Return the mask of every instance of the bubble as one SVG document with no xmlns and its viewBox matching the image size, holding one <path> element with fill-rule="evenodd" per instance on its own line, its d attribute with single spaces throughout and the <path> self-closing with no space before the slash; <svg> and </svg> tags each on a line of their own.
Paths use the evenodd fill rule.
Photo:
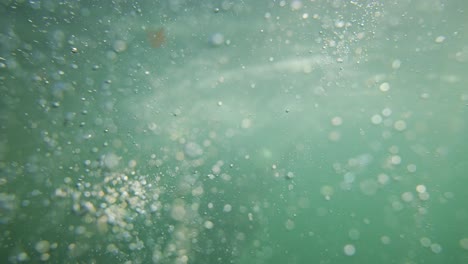
<svg viewBox="0 0 468 264">
<path fill-rule="evenodd" d="M 301 0 L 293 0 L 290 5 L 291 5 L 291 9 L 294 11 L 301 9 L 303 5 Z"/>
<path fill-rule="evenodd" d="M 444 36 L 438 36 L 435 38 L 435 42 L 437 43 L 441 43 L 445 41 L 446 37 Z"/>
<path fill-rule="evenodd" d="M 377 125 L 381 123 L 382 121 L 383 120 L 381 116 L 377 114 L 376 114 L 372 116 L 371 119 L 372 124 Z"/>
<path fill-rule="evenodd" d="M 355 246 L 351 244 L 348 244 L 344 246 L 343 250 L 345 254 L 345 255 L 349 256 L 353 256 L 354 255 L 356 251 Z"/>
<path fill-rule="evenodd" d="M 386 92 L 390 90 L 390 84 L 387 82 L 382 83 L 379 87 L 379 88 L 382 92 Z"/>
<path fill-rule="evenodd" d="M 360 234 L 359 230 L 356 229 L 352 229 L 348 231 L 348 235 L 350 238 L 350 239 L 354 240 L 358 240 L 360 238 Z"/>
<path fill-rule="evenodd" d="M 242 120 L 241 125 L 242 128 L 247 129 L 251 127 L 252 125 L 252 120 L 247 118 L 246 118 Z"/>
<path fill-rule="evenodd" d="M 386 117 L 390 116 L 392 114 L 392 110 L 389 108 L 384 108 L 382 111 L 382 115 Z"/>
<path fill-rule="evenodd" d="M 335 27 L 340 28 L 344 27 L 345 26 L 345 22 L 341 20 L 336 20 L 335 23 Z"/>
<path fill-rule="evenodd" d="M 395 201 L 391 203 L 392 207 L 395 211 L 399 211 L 403 209 L 403 205 L 402 203 L 398 201 Z"/>
<path fill-rule="evenodd" d="M 35 246 L 36 251 L 42 254 L 48 252 L 50 248 L 50 244 L 49 242 L 45 240 L 40 240 L 42 241 L 38 241 Z"/>
<path fill-rule="evenodd" d="M 402 131 L 406 129 L 406 125 L 405 121 L 401 120 L 399 120 L 394 123 L 394 128 L 398 131 Z"/>
<path fill-rule="evenodd" d="M 421 239 L 420 237 L 420 242 L 423 247 L 427 247 L 431 246 L 431 241 L 430 239 L 426 237 L 422 237 Z"/>
<path fill-rule="evenodd" d="M 460 239 L 459 243 L 462 248 L 466 250 L 468 250 L 468 238 L 463 238 L 461 239 Z"/>
<path fill-rule="evenodd" d="M 203 151 L 202 147 L 198 144 L 194 142 L 188 142 L 185 146 L 184 151 L 186 155 L 192 158 L 195 158 L 200 156 L 203 155 Z"/>
<path fill-rule="evenodd" d="M 392 69 L 395 69 L 393 70 L 399 69 L 401 65 L 401 61 L 397 59 L 393 61 L 392 64 Z"/>
<path fill-rule="evenodd" d="M 378 180 L 379 183 L 383 185 L 388 183 L 390 178 L 389 176 L 383 173 L 382 173 L 377 176 Z"/>
<path fill-rule="evenodd" d="M 113 48 L 115 52 L 119 53 L 125 51 L 127 48 L 127 43 L 125 41 L 121 40 L 116 40 L 113 45 Z"/>
<path fill-rule="evenodd" d="M 350 183 L 354 182 L 355 178 L 355 175 L 353 173 L 349 172 L 347 172 L 344 176 L 344 180 L 346 183 Z"/>
<path fill-rule="evenodd" d="M 26 252 L 20 252 L 17 256 L 17 260 L 21 262 L 26 261 L 29 259 L 29 258 Z"/>
<path fill-rule="evenodd" d="M 390 237 L 386 236 L 382 236 L 381 239 L 382 244 L 383 244 L 387 245 L 391 243 L 391 241 Z"/>
<path fill-rule="evenodd" d="M 287 230 L 291 230 L 294 229 L 295 225 L 294 221 L 290 219 L 288 219 L 285 224 L 285 226 Z"/>
<path fill-rule="evenodd" d="M 106 154 L 101 157 L 101 161 L 104 167 L 111 169 L 115 168 L 119 163 L 121 158 L 116 155 L 117 154 L 111 153 L 107 153 L 109 154 Z"/>
<path fill-rule="evenodd" d="M 183 205 L 174 205 L 172 208 L 171 212 L 171 216 L 174 220 L 178 221 L 182 221 L 184 218 L 186 214 L 186 211 Z"/>
<path fill-rule="evenodd" d="M 416 187 L 416 191 L 419 193 L 425 193 L 426 191 L 426 186 L 424 185 L 417 185 Z"/>
<path fill-rule="evenodd" d="M 231 212 L 232 210 L 232 206 L 229 204 L 225 204 L 223 208 L 223 211 L 226 212 Z"/>
<path fill-rule="evenodd" d="M 214 227 L 214 223 L 208 220 L 204 222 L 204 227 L 207 229 L 212 229 Z"/>
<path fill-rule="evenodd" d="M 408 172 L 414 173 L 415 171 L 416 173 L 417 167 L 415 164 L 410 164 L 406 166 L 408 167 L 407 168 Z"/>
<path fill-rule="evenodd" d="M 340 117 L 333 117 L 331 121 L 332 125 L 336 126 L 340 126 L 342 123 L 342 118 Z"/>
<path fill-rule="evenodd" d="M 224 42 L 224 35 L 220 33 L 216 33 L 210 36 L 209 43 L 213 46 L 219 46 L 223 44 Z"/>
<path fill-rule="evenodd" d="M 390 160 L 393 165 L 397 165 L 401 163 L 401 157 L 397 155 L 392 155 L 394 156 L 391 156 Z"/>
<path fill-rule="evenodd" d="M 333 195 L 334 191 L 333 187 L 327 185 L 323 185 L 325 186 L 322 186 L 320 190 L 321 194 L 325 197 L 326 200 L 330 200 L 332 195 Z"/>
<path fill-rule="evenodd" d="M 333 142 L 335 142 L 339 141 L 341 137 L 341 133 L 337 131 L 331 131 L 328 136 L 328 139 Z"/>
<path fill-rule="evenodd" d="M 428 192 L 423 192 L 425 193 L 419 193 L 419 199 L 424 201 L 429 200 L 430 196 Z"/>
<path fill-rule="evenodd" d="M 414 197 L 412 193 L 410 192 L 404 192 L 401 196 L 402 200 L 406 202 L 410 202 L 413 201 Z"/>
<path fill-rule="evenodd" d="M 366 195 L 374 195 L 377 191 L 379 186 L 378 185 L 376 181 L 372 179 L 366 179 L 360 183 L 360 188 L 362 193 Z"/>
<path fill-rule="evenodd" d="M 437 243 L 434 243 L 430 245 L 430 248 L 432 252 L 437 253 L 435 254 L 441 253 L 442 249 L 441 245 Z"/>
</svg>

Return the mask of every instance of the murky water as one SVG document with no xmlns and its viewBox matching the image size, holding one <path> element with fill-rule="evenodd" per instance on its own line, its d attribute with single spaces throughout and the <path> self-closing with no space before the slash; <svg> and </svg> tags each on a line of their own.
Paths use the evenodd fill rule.
<svg viewBox="0 0 468 264">
<path fill-rule="evenodd" d="M 468 263 L 467 192 L 468 124 L 468 4 L 461 0 L 349 1 L 183 1 L 0 1 L 0 263 L 358 263 Z"/>
</svg>

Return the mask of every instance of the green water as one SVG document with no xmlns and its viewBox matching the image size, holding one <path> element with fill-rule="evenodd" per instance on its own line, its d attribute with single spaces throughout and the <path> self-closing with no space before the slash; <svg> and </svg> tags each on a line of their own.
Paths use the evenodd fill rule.
<svg viewBox="0 0 468 264">
<path fill-rule="evenodd" d="M 468 76 L 468 2 L 460 0 L 344 1 L 272 1 L 181 1 L 26 1 L 1 0 L 0 5 L 0 263 L 322 263 L 468 263 Z M 160 40 L 147 39 L 161 31 Z"/>
</svg>

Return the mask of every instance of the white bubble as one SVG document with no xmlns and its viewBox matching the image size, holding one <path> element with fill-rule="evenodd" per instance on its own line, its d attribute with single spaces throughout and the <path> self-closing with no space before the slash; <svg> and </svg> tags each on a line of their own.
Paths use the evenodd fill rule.
<svg viewBox="0 0 468 264">
<path fill-rule="evenodd" d="M 392 110 L 389 108 L 384 108 L 382 111 L 382 115 L 386 117 L 390 116 L 392 114 Z"/>
<path fill-rule="evenodd" d="M 330 200 L 331 196 L 333 195 L 334 191 L 333 187 L 326 185 L 324 186 L 322 186 L 320 190 L 321 194 L 325 197 L 326 200 Z"/>
<path fill-rule="evenodd" d="M 229 204 L 225 204 L 223 208 L 223 211 L 226 212 L 231 212 L 232 208 L 233 207 Z"/>
<path fill-rule="evenodd" d="M 390 237 L 386 236 L 382 236 L 381 238 L 381 242 L 386 245 L 390 244 L 391 242 L 391 241 Z"/>
<path fill-rule="evenodd" d="M 378 180 L 379 183 L 383 185 L 388 183 L 390 178 L 387 174 L 382 173 L 377 176 Z"/>
<path fill-rule="evenodd" d="M 293 0 L 291 3 L 291 9 L 295 11 L 301 9 L 303 5 L 301 0 Z"/>
<path fill-rule="evenodd" d="M 241 127 L 245 129 L 250 128 L 252 125 L 252 120 L 247 118 L 246 118 L 244 119 L 243 119 L 241 123 Z"/>
<path fill-rule="evenodd" d="M 351 173 L 352 172 L 347 172 L 344 176 L 344 180 L 346 183 L 350 183 L 354 182 L 355 178 L 355 174 Z"/>
<path fill-rule="evenodd" d="M 336 126 L 340 126 L 341 125 L 343 120 L 341 119 L 343 118 L 336 116 L 338 117 L 333 117 L 331 121 L 332 125 Z"/>
<path fill-rule="evenodd" d="M 360 238 L 360 234 L 359 230 L 356 229 L 352 229 L 348 231 L 348 235 L 350 238 L 350 239 L 354 240 L 358 240 Z"/>
<path fill-rule="evenodd" d="M 390 90 L 390 84 L 387 82 L 382 83 L 379 87 L 379 88 L 382 92 L 386 92 Z"/>
<path fill-rule="evenodd" d="M 413 201 L 414 197 L 412 193 L 410 192 L 404 192 L 401 196 L 402 200 L 406 202 L 410 202 Z"/>
<path fill-rule="evenodd" d="M 102 160 L 103 165 L 109 169 L 115 168 L 119 163 L 121 158 L 115 154 L 113 153 L 110 153 L 106 154 L 101 157 L 101 162 Z"/>
<path fill-rule="evenodd" d="M 179 221 L 183 220 L 186 214 L 186 211 L 183 205 L 174 205 L 172 208 L 171 212 L 171 216 L 174 220 Z"/>
<path fill-rule="evenodd" d="M 441 253 L 442 249 L 441 245 L 437 243 L 434 243 L 430 245 L 431 251 L 437 254 L 440 253 Z"/>
<path fill-rule="evenodd" d="M 441 43 L 445 41 L 446 37 L 444 36 L 439 36 L 435 38 L 435 42 L 437 43 Z"/>
<path fill-rule="evenodd" d="M 468 250 L 468 238 L 463 238 L 461 239 L 460 239 L 459 243 L 462 248 L 466 250 Z"/>
<path fill-rule="evenodd" d="M 208 220 L 204 222 L 204 227 L 207 229 L 212 229 L 214 227 L 214 223 Z"/>
<path fill-rule="evenodd" d="M 393 201 L 391 205 L 392 205 L 392 207 L 395 211 L 399 211 L 403 209 L 403 204 L 401 202 L 397 201 Z"/>
<path fill-rule="evenodd" d="M 360 184 L 360 188 L 362 193 L 369 196 L 374 195 L 377 191 L 379 186 L 378 186 L 377 182 L 373 179 L 365 179 L 367 180 L 363 180 Z"/>
<path fill-rule="evenodd" d="M 184 151 L 186 155 L 192 158 L 195 158 L 200 156 L 203 154 L 203 150 L 201 146 L 198 144 L 194 142 L 188 142 L 185 146 Z"/>
<path fill-rule="evenodd" d="M 28 260 L 29 258 L 27 254 L 28 253 L 22 252 L 17 255 L 17 260 L 21 262 Z"/>
<path fill-rule="evenodd" d="M 288 219 L 285 224 L 285 226 L 287 230 L 291 230 L 294 229 L 295 225 L 294 221 L 290 219 Z"/>
<path fill-rule="evenodd" d="M 419 193 L 419 195 L 418 195 L 420 199 L 421 200 L 425 201 L 429 199 L 430 197 L 429 193 L 427 192 L 423 192 L 425 193 Z"/>
<path fill-rule="evenodd" d="M 423 247 L 429 247 L 431 245 L 431 241 L 430 239 L 426 237 L 422 237 L 421 239 L 420 237 L 420 242 Z"/>
<path fill-rule="evenodd" d="M 382 118 L 380 115 L 376 114 L 371 117 L 371 122 L 375 125 L 377 125 L 381 123 L 383 119 Z"/>
<path fill-rule="evenodd" d="M 356 251 L 355 246 L 351 244 L 348 244 L 344 246 L 343 250 L 345 254 L 345 255 L 350 256 L 354 255 Z"/>
<path fill-rule="evenodd" d="M 399 69 L 401 65 L 401 61 L 397 59 L 393 61 L 392 64 L 392 68 L 396 70 L 397 69 Z"/>
<path fill-rule="evenodd" d="M 398 131 L 402 131 L 406 129 L 406 125 L 405 121 L 401 120 L 399 120 L 394 123 L 394 128 Z"/>
<path fill-rule="evenodd" d="M 216 33 L 211 36 L 209 41 L 211 45 L 215 46 L 219 46 L 223 44 L 224 42 L 224 35 L 220 33 Z"/>
<path fill-rule="evenodd" d="M 417 185 L 416 187 L 416 191 L 419 193 L 425 193 L 426 191 L 426 186 L 424 185 Z"/>
<path fill-rule="evenodd" d="M 328 139 L 333 142 L 335 142 L 339 141 L 341 137 L 341 133 L 337 131 L 331 131 L 328 136 Z"/>
<path fill-rule="evenodd" d="M 115 52 L 119 53 L 125 51 L 127 48 L 127 43 L 125 41 L 121 40 L 118 40 L 114 42 L 113 47 Z"/>
<path fill-rule="evenodd" d="M 416 172 L 417 168 L 418 167 L 414 164 L 411 164 L 407 165 L 407 170 L 412 173 Z"/>
<path fill-rule="evenodd" d="M 392 155 L 394 156 L 391 156 L 390 160 L 393 165 L 397 165 L 401 163 L 401 161 L 402 161 L 400 156 L 396 155 Z"/>
<path fill-rule="evenodd" d="M 50 244 L 49 242 L 45 240 L 40 240 L 42 241 L 37 242 L 35 246 L 36 251 L 42 254 L 43 253 L 44 253 L 48 252 L 50 248 Z"/>
</svg>

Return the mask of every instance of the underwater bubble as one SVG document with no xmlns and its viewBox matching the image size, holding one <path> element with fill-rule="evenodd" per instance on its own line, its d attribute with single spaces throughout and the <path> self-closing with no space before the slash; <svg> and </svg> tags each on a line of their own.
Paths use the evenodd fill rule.
<svg viewBox="0 0 468 264">
<path fill-rule="evenodd" d="M 207 229 L 212 229 L 214 227 L 214 223 L 208 220 L 204 222 L 204 227 Z"/>
<path fill-rule="evenodd" d="M 199 157 L 199 156 L 203 155 L 203 151 L 202 147 L 198 144 L 194 142 L 188 142 L 185 146 L 184 151 L 187 156 L 193 158 Z"/>
<path fill-rule="evenodd" d="M 232 208 L 233 207 L 229 204 L 225 204 L 223 208 L 223 211 L 226 212 L 231 212 Z"/>
<path fill-rule="evenodd" d="M 395 69 L 393 70 L 399 69 L 401 65 L 401 61 L 397 59 L 393 61 L 392 64 L 392 69 Z"/>
<path fill-rule="evenodd" d="M 416 191 L 419 193 L 425 193 L 426 191 L 426 186 L 424 185 L 417 185 L 416 187 Z"/>
<path fill-rule="evenodd" d="M 120 53 L 126 50 L 127 48 L 127 43 L 125 41 L 121 40 L 118 40 L 114 42 L 113 47 L 114 51 L 118 53 Z"/>
<path fill-rule="evenodd" d="M 295 224 L 293 220 L 289 219 L 288 219 L 285 224 L 286 229 L 289 230 L 293 230 L 295 226 Z"/>
<path fill-rule="evenodd" d="M 380 91 L 385 92 L 389 91 L 390 89 L 390 84 L 387 82 L 382 83 L 379 87 Z"/>
<path fill-rule="evenodd" d="M 355 246 L 351 244 L 348 244 L 344 246 L 343 250 L 345 254 L 345 255 L 350 256 L 354 255 L 356 252 Z"/>
<path fill-rule="evenodd" d="M 462 248 L 466 250 L 468 250 L 468 238 L 463 238 L 461 239 L 460 239 L 459 243 Z"/>
<path fill-rule="evenodd" d="M 381 242 L 386 245 L 390 244 L 391 240 L 390 237 L 386 236 L 382 236 L 381 238 Z"/>
<path fill-rule="evenodd" d="M 430 245 L 430 248 L 432 252 L 437 254 L 442 252 L 442 248 L 440 244 L 436 243 L 434 243 Z"/>
<path fill-rule="evenodd" d="M 383 120 L 381 116 L 377 114 L 376 114 L 372 116 L 371 119 L 372 124 L 377 125 L 381 123 L 382 121 Z"/>
<path fill-rule="evenodd" d="M 42 241 L 38 241 L 35 246 L 36 251 L 40 253 L 44 253 L 48 252 L 50 248 L 50 244 L 49 242 L 45 240 L 40 240 Z"/>
<path fill-rule="evenodd" d="M 421 239 L 420 237 L 420 242 L 423 247 L 429 247 L 431 245 L 431 241 L 430 239 L 426 237 L 422 237 Z"/>
<path fill-rule="evenodd" d="M 444 36 L 438 36 L 435 38 L 435 42 L 437 43 L 441 43 L 445 41 L 446 37 Z"/>
<path fill-rule="evenodd" d="M 398 131 L 402 131 L 406 129 L 406 122 L 402 120 L 399 120 L 394 123 L 394 128 Z"/>
<path fill-rule="evenodd" d="M 359 230 L 355 229 L 350 229 L 348 232 L 348 237 L 349 235 L 350 239 L 354 240 L 358 240 L 360 238 L 360 234 Z"/>
<path fill-rule="evenodd" d="M 369 196 L 374 195 L 377 191 L 379 186 L 377 182 L 373 179 L 367 179 L 360 182 L 360 188 L 362 193 Z"/>
<path fill-rule="evenodd" d="M 224 35 L 220 33 L 216 33 L 210 36 L 209 43 L 213 46 L 219 46 L 223 44 L 225 39 L 224 40 Z"/>
</svg>

